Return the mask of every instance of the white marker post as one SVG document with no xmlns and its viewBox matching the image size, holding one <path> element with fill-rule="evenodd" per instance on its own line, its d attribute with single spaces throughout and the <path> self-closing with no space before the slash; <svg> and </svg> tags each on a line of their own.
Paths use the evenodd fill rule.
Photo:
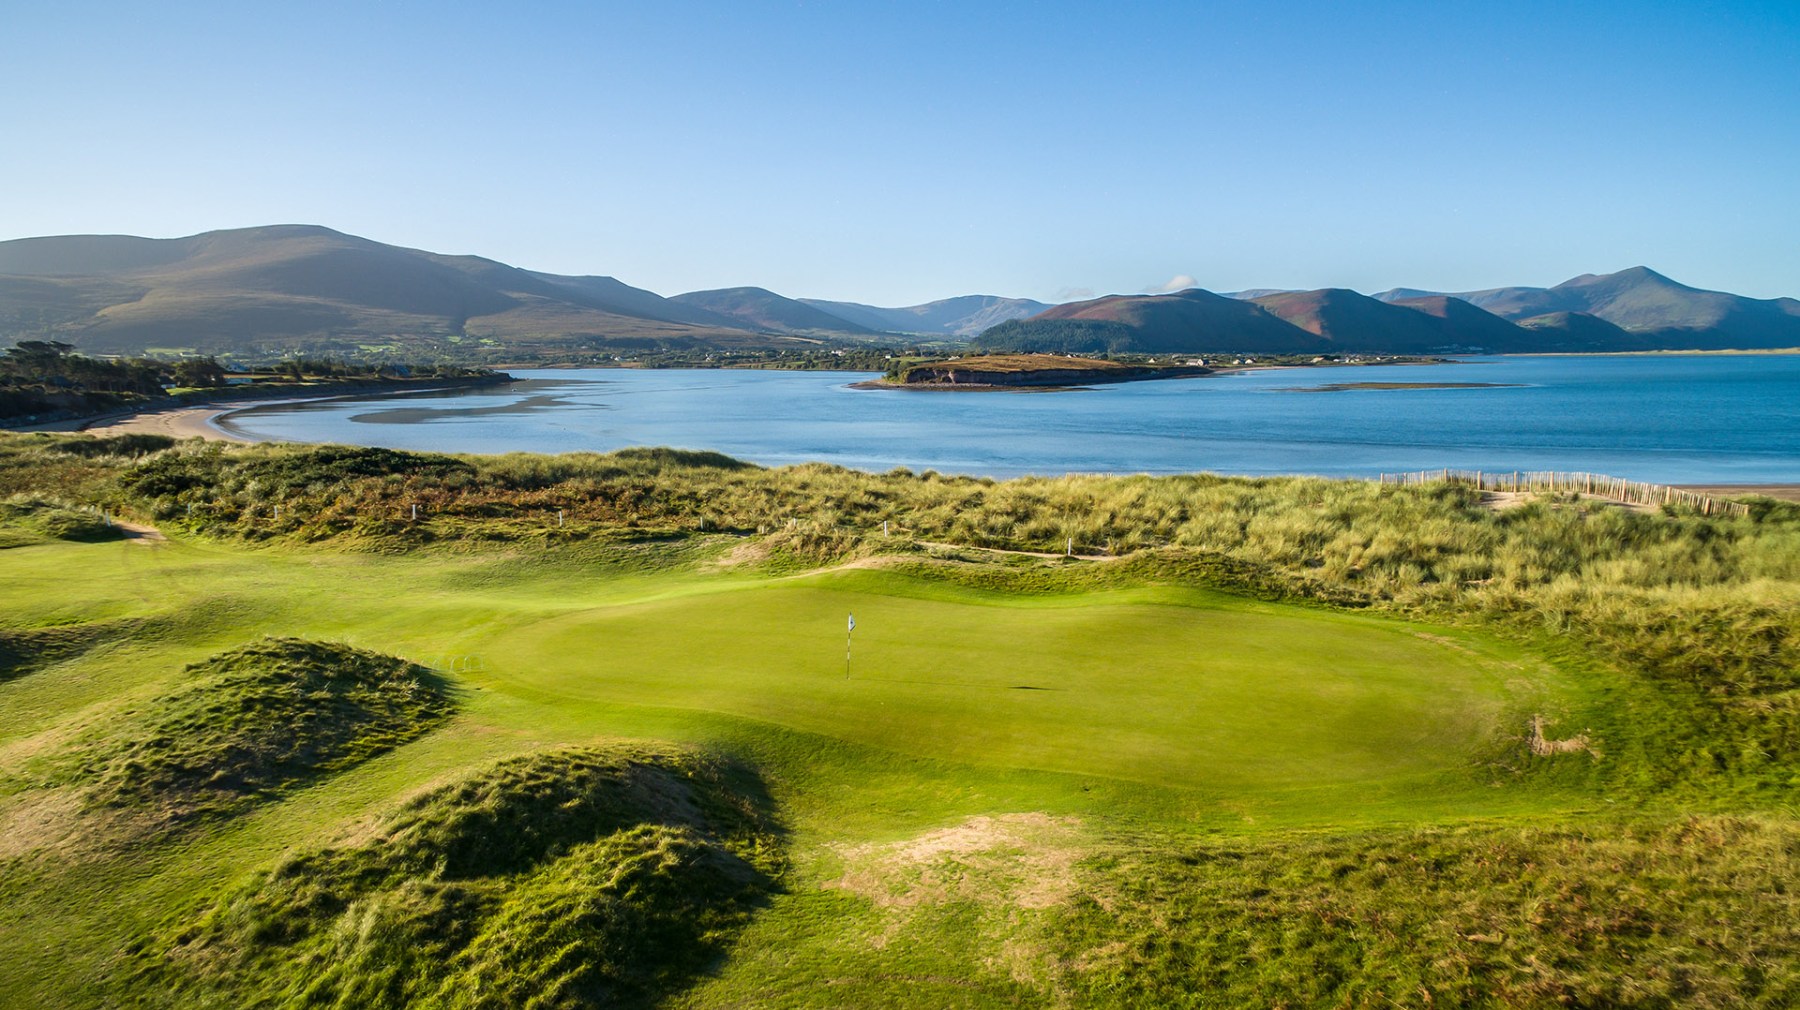
<svg viewBox="0 0 1800 1010">
<path fill-rule="evenodd" d="M 848 618 L 846 640 L 845 677 L 847 681 L 850 677 L 851 663 L 851 646 L 852 634 L 856 626 L 853 613 Z"/>
</svg>

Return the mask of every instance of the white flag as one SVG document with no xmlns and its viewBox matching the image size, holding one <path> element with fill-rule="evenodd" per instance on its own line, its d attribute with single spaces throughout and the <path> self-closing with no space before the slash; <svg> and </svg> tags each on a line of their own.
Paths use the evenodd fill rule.
<svg viewBox="0 0 1800 1010">
<path fill-rule="evenodd" d="M 856 625 L 853 614 L 850 614 L 848 620 L 848 625 L 847 632 L 853 632 Z"/>
</svg>

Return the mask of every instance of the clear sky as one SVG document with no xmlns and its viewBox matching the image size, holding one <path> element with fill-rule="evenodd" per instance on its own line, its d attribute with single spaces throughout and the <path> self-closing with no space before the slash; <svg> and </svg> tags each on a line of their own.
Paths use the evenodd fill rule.
<svg viewBox="0 0 1800 1010">
<path fill-rule="evenodd" d="M 610 275 L 662 293 L 753 283 L 792 295 L 900 305 L 975 291 L 1053 300 L 1153 288 L 1182 277 L 1206 287 L 1482 288 L 1648 265 L 1686 283 L 1764 297 L 1800 294 L 1800 2 L 1310 3 L 657 2 L 55 3 L 18 0 L 0 18 L 0 238 L 95 232 L 169 236 L 261 223 L 317 223 L 393 244 L 484 255 L 533 269 Z"/>
</svg>

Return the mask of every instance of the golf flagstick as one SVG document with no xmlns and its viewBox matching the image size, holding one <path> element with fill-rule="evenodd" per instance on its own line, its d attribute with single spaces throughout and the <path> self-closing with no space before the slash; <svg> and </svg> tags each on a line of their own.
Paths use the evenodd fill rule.
<svg viewBox="0 0 1800 1010">
<path fill-rule="evenodd" d="M 845 679 L 848 680 L 850 676 L 851 654 L 851 636 L 855 627 L 855 623 L 853 614 L 849 614 L 846 636 Z"/>
</svg>

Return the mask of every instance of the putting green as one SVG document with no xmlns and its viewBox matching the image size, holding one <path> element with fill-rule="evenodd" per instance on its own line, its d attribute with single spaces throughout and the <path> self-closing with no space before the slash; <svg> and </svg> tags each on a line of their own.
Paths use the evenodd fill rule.
<svg viewBox="0 0 1800 1010">
<path fill-rule="evenodd" d="M 516 684 L 572 701 L 664 706 L 729 713 L 895 750 L 976 764 L 1110 776 L 1150 783 L 1230 789 L 1340 783 L 1435 772 L 1458 765 L 1496 730 L 1519 665 L 1480 648 L 1390 621 L 1263 604 L 1191 590 L 1141 589 L 1039 599 L 965 593 L 933 598 L 928 583 L 867 570 L 587 609 L 509 628 L 483 643 L 495 685 Z M 846 678 L 845 625 L 850 612 L 858 619 Z"/>
<path fill-rule="evenodd" d="M 875 568 L 780 579 L 679 568 L 594 568 L 568 556 L 521 554 L 375 556 L 220 548 L 195 543 L 115 544 L 32 547 L 6 552 L 0 600 L 23 626 L 128 619 L 151 621 L 122 644 L 76 663 L 68 677 L 27 677 L 6 686 L 0 737 L 46 728 L 90 703 L 166 685 L 185 663 L 266 633 L 338 640 L 449 667 L 453 678 L 509 700 L 500 722 L 569 736 L 676 731 L 686 739 L 707 740 L 720 715 L 987 770 L 1037 770 L 1232 793 L 1406 780 L 1466 769 L 1469 755 L 1510 726 L 1525 700 L 1559 688 L 1557 670 L 1481 637 L 1364 615 L 1264 603 L 1192 589 L 1144 588 L 1049 596 L 980 591 Z M 850 677 L 844 677 L 845 620 L 857 614 Z"/>
</svg>

